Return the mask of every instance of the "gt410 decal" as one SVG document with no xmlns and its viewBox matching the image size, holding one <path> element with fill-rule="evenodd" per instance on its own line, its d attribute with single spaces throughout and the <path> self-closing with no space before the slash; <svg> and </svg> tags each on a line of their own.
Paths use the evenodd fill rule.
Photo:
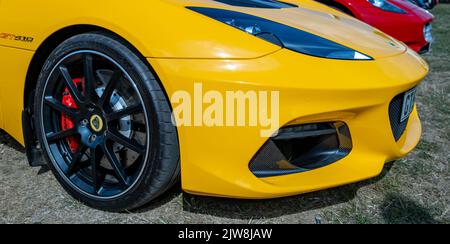
<svg viewBox="0 0 450 244">
<path fill-rule="evenodd" d="M 33 37 L 21 36 L 8 33 L 0 33 L 0 39 L 3 39 L 15 41 L 26 42 L 30 43 L 33 42 L 34 38 Z"/>
</svg>

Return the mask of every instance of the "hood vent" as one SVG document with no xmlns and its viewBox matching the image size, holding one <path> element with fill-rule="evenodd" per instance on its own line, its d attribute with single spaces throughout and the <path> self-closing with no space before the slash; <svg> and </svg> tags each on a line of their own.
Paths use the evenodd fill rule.
<svg viewBox="0 0 450 244">
<path fill-rule="evenodd" d="M 229 5 L 240 7 L 262 8 L 280 9 L 283 8 L 294 8 L 299 6 L 293 4 L 272 0 L 214 0 L 214 1 L 223 3 Z"/>
</svg>

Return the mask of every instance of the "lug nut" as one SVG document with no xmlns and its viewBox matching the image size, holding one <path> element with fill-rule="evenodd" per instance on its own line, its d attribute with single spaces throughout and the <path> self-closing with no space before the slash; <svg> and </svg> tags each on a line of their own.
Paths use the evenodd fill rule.
<svg viewBox="0 0 450 244">
<path fill-rule="evenodd" d="M 92 135 L 90 138 L 90 142 L 92 143 L 93 142 L 97 139 L 97 136 L 96 135 Z"/>
<path fill-rule="evenodd" d="M 90 122 L 86 119 L 84 119 L 81 123 L 82 126 L 87 126 L 89 123 Z"/>
</svg>

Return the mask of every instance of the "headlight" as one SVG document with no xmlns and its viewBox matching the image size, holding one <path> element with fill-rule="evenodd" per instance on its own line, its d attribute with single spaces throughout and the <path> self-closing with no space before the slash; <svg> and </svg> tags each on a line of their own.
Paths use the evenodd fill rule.
<svg viewBox="0 0 450 244">
<path fill-rule="evenodd" d="M 295 28 L 262 18 L 238 12 L 220 9 L 196 7 L 189 7 L 187 8 L 241 30 L 262 39 L 284 48 L 292 50 L 300 53 L 323 58 L 347 60 L 371 60 L 374 59 L 364 54 L 329 40 Z"/>
<path fill-rule="evenodd" d="M 425 39 L 428 43 L 432 43 L 433 42 L 432 31 L 432 26 L 431 24 L 427 24 L 424 28 L 424 37 Z"/>
<path fill-rule="evenodd" d="M 383 10 L 391 12 L 400 13 L 405 14 L 406 12 L 402 9 L 389 2 L 387 1 L 389 0 L 368 0 L 372 5 Z"/>
</svg>

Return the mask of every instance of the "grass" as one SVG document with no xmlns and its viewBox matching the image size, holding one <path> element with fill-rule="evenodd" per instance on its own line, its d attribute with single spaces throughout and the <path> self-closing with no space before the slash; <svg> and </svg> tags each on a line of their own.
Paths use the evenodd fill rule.
<svg viewBox="0 0 450 244">
<path fill-rule="evenodd" d="M 202 197 L 182 193 L 178 185 L 158 201 L 136 212 L 119 214 L 108 213 L 88 208 L 67 195 L 50 173 L 37 169 L 28 168 L 24 151 L 4 133 L 0 133 L 0 197 L 0 223 L 245 223 L 314 223 L 319 219 L 324 223 L 356 223 L 361 224 L 384 223 L 450 223 L 450 173 L 449 169 L 450 149 L 450 42 L 450 5 L 440 5 L 433 12 L 436 16 L 434 27 L 434 35 L 436 39 L 433 52 L 425 56 L 431 67 L 431 73 L 419 88 L 417 100 L 423 124 L 423 138 L 416 150 L 407 157 L 387 166 L 381 176 L 371 180 L 324 191 L 304 195 L 272 200 L 256 201 Z"/>
</svg>

